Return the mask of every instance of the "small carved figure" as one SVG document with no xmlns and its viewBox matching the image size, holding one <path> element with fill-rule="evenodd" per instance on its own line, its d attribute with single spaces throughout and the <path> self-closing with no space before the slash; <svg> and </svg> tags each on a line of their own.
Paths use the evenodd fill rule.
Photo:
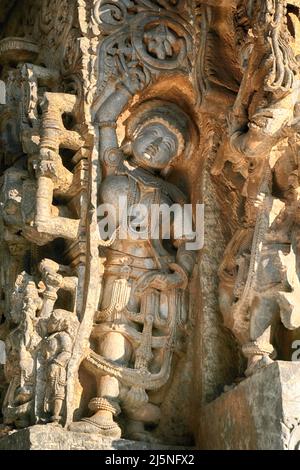
<svg viewBox="0 0 300 470">
<path fill-rule="evenodd" d="M 71 356 L 73 343 L 79 323 L 75 315 L 71 312 L 60 309 L 55 309 L 48 320 L 47 331 L 47 338 L 44 339 L 42 347 L 46 361 L 46 384 L 44 404 L 45 412 L 52 414 L 50 421 L 58 424 L 61 419 L 62 408 L 65 396 L 65 392 L 67 372 L 67 366 Z"/>
<path fill-rule="evenodd" d="M 7 360 L 4 368 L 6 379 L 9 385 L 3 404 L 3 413 L 6 424 L 14 424 L 19 427 L 26 427 L 35 421 L 33 407 L 37 374 L 37 359 L 42 340 L 58 319 L 53 314 L 54 305 L 57 299 L 57 293 L 59 289 L 70 290 L 74 295 L 78 279 L 72 276 L 64 277 L 57 272 L 65 272 L 67 268 L 45 258 L 40 264 L 40 269 L 43 281 L 39 285 L 39 291 L 32 277 L 25 272 L 18 276 L 11 298 L 11 310 L 6 319 L 6 324 L 8 331 L 5 342 Z M 65 319 L 65 323 L 61 322 L 60 327 L 64 328 L 73 335 L 72 322 L 73 314 L 68 312 L 69 320 Z M 57 314 L 65 312 L 57 310 Z"/>
<path fill-rule="evenodd" d="M 14 291 L 12 295 L 12 307 L 8 321 L 16 326 L 7 337 L 5 342 L 7 359 L 5 366 L 5 373 L 6 379 L 10 384 L 5 397 L 3 405 L 3 409 L 4 419 L 6 424 L 14 424 L 20 427 L 25 427 L 31 423 L 31 401 L 33 397 L 35 358 L 36 350 L 41 338 L 36 329 L 37 321 L 37 311 L 41 308 L 42 302 L 35 284 L 30 276 L 26 273 L 22 273 L 17 279 Z"/>
</svg>

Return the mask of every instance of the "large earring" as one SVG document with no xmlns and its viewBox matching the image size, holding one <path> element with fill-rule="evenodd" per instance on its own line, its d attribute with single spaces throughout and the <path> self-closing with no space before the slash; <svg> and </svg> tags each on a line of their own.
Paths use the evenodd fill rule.
<svg viewBox="0 0 300 470">
<path fill-rule="evenodd" d="M 124 154 L 128 156 L 132 154 L 132 143 L 133 142 L 130 141 L 126 142 L 122 147 L 121 145 L 121 150 L 122 150 Z"/>
<path fill-rule="evenodd" d="M 160 174 L 161 174 L 162 177 L 166 178 L 168 176 L 172 169 L 172 164 L 170 164 L 162 170 Z"/>
</svg>

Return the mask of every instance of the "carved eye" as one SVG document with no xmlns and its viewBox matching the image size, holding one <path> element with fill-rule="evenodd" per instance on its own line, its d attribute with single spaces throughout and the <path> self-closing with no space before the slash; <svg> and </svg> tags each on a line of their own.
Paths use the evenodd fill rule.
<svg viewBox="0 0 300 470">
<path fill-rule="evenodd" d="M 154 137 L 160 137 L 160 132 L 155 128 L 154 127 L 151 131 L 151 133 L 153 136 Z"/>
<path fill-rule="evenodd" d="M 252 160 L 251 162 L 250 160 L 249 165 L 248 167 L 249 171 L 253 171 L 255 168 L 255 164 Z"/>
<path fill-rule="evenodd" d="M 159 136 L 159 135 L 158 131 L 154 128 L 150 129 L 144 129 L 139 132 L 138 137 L 142 139 L 146 136 L 153 138 L 155 138 Z"/>
<path fill-rule="evenodd" d="M 173 140 L 171 139 L 166 138 L 165 140 L 164 138 L 164 143 L 170 152 L 174 152 L 175 150 L 175 145 Z"/>
</svg>

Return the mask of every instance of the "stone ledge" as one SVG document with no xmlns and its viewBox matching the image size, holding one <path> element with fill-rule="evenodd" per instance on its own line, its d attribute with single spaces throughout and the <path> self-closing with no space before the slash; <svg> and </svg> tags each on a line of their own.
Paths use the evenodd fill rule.
<svg viewBox="0 0 300 470">
<path fill-rule="evenodd" d="M 298 449 L 300 445 L 300 363 L 277 361 L 254 374 L 203 408 L 201 414 L 201 421 L 198 439 L 201 449 L 212 450 L 271 450 Z"/>
<path fill-rule="evenodd" d="M 177 450 L 184 449 L 184 447 L 179 447 L 141 442 L 122 439 L 118 440 L 114 440 L 103 438 L 96 434 L 79 433 L 67 431 L 52 425 L 37 425 L 32 427 L 14 432 L 0 439 L 0 450 Z"/>
</svg>

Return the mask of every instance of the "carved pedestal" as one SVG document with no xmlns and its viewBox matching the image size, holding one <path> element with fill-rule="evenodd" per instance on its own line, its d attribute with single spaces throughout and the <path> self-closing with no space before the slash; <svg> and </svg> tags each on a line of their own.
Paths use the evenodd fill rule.
<svg viewBox="0 0 300 470">
<path fill-rule="evenodd" d="M 102 438 L 97 434 L 90 434 L 64 431 L 62 428 L 50 425 L 36 425 L 36 426 L 15 432 L 0 439 L 0 450 L 170 450 L 183 449 L 183 447 L 174 447 L 165 445 L 153 444 L 122 439 L 118 440 L 114 440 L 106 438 Z"/>
<path fill-rule="evenodd" d="M 200 448 L 208 450 L 295 450 L 300 448 L 300 364 L 295 362 L 290 363 L 278 361 L 259 371 L 239 384 L 234 388 L 203 408 L 199 436 Z"/>
</svg>

